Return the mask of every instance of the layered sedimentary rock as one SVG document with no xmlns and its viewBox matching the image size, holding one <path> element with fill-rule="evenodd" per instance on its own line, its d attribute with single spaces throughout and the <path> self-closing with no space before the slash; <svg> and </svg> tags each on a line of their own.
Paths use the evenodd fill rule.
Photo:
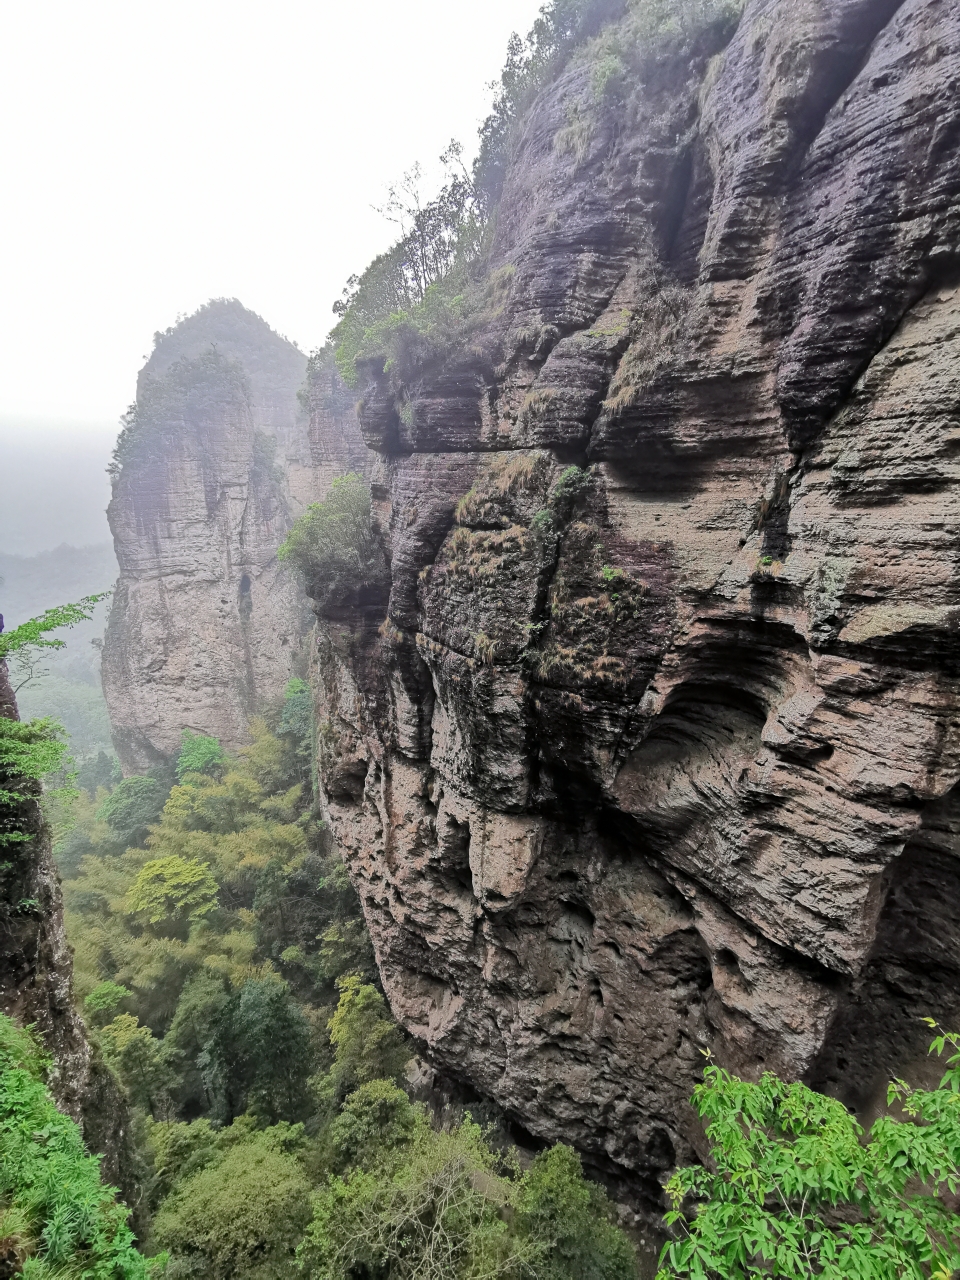
<svg viewBox="0 0 960 1280">
<path fill-rule="evenodd" d="M 139 375 L 136 401 L 120 439 L 110 518 L 120 571 L 104 647 L 103 681 L 115 742 L 125 771 L 142 771 L 177 752 L 183 729 L 215 735 L 233 748 L 245 741 L 248 718 L 280 695 L 296 665 L 309 620 L 298 584 L 276 557 L 294 517 L 329 484 L 329 473 L 347 469 L 363 446 L 348 406 L 321 430 L 314 425 L 332 396 L 322 396 L 324 369 L 316 368 L 307 409 L 297 399 L 307 368 L 307 357 L 234 300 L 217 300 L 156 338 L 155 350 Z"/>
<path fill-rule="evenodd" d="M 657 1178 L 702 1143 L 688 1101 L 706 1049 L 736 1071 L 804 1077 L 867 1109 L 889 1073 L 913 1070 L 928 1035 L 919 1014 L 951 1021 L 960 1011 L 960 9 L 945 0 L 748 0 L 738 27 L 661 40 L 651 56 L 629 15 L 559 73 L 528 112 L 502 197 L 485 299 L 460 351 L 407 370 L 372 365 L 360 412 L 366 440 L 383 458 L 372 487 L 391 568 L 389 594 L 326 620 L 320 655 L 321 776 L 327 813 L 361 893 L 392 1007 L 441 1069 L 480 1090 L 540 1139 L 571 1141 L 600 1166 L 657 1194 Z M 598 58 L 618 60 L 611 93 L 598 91 Z"/>
<path fill-rule="evenodd" d="M 80 1124 L 88 1150 L 103 1157 L 101 1168 L 106 1181 L 118 1187 L 133 1213 L 133 1226 L 140 1231 L 147 1223 L 127 1105 L 112 1075 L 93 1052 L 72 999 L 72 955 L 66 939 L 60 885 L 51 854 L 50 834 L 41 814 L 38 784 L 7 776 L 0 779 L 0 787 L 25 798 L 0 805 L 0 826 L 5 833 L 15 833 L 19 840 L 5 844 L 0 865 L 0 1010 L 22 1026 L 32 1026 L 52 1060 L 49 1085 L 58 1107 Z M 15 720 L 19 718 L 5 663 L 0 660 L 0 716 Z"/>
</svg>

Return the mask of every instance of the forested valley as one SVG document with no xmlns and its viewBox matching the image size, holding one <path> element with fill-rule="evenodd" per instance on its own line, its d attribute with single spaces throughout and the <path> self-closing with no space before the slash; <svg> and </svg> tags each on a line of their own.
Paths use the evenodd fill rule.
<svg viewBox="0 0 960 1280">
<path fill-rule="evenodd" d="M 170 1254 L 163 1275 L 284 1276 L 300 1273 L 345 1277 L 403 1254 L 411 1275 L 519 1274 L 556 1250 L 555 1274 L 630 1276 L 632 1250 L 614 1225 L 602 1191 L 584 1181 L 574 1152 L 554 1147 L 520 1169 L 504 1135 L 495 1138 L 465 1112 L 442 1127 L 409 1095 L 414 1049 L 393 1021 L 383 998 L 357 897 L 317 815 L 311 780 L 313 729 L 309 687 L 294 679 L 273 715 L 250 724 L 252 744 L 231 759 L 213 738 L 187 734 L 174 768 L 86 789 L 58 803 L 61 830 L 54 848 L 64 887 L 77 993 L 96 1042 L 132 1104 L 151 1224 L 150 1251 Z M 423 1240 L 404 1243 L 426 1212 L 437 1220 Z"/>
</svg>

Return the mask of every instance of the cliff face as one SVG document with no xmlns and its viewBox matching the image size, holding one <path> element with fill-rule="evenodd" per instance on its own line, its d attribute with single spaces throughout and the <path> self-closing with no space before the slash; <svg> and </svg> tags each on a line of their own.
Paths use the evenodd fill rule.
<svg viewBox="0 0 960 1280">
<path fill-rule="evenodd" d="M 60 885 L 51 854 L 50 837 L 37 800 L 25 800 L 14 808 L 5 805 L 0 819 L 5 830 L 14 830 L 31 839 L 7 846 L 0 865 L 0 1010 L 22 1026 L 33 1026 L 54 1063 L 48 1083 L 59 1108 L 80 1124 L 88 1151 L 102 1155 L 103 1179 L 118 1187 L 133 1212 L 133 1225 L 138 1232 L 145 1224 L 137 1162 L 130 1134 L 128 1108 L 111 1074 L 93 1052 L 72 1000 L 72 955 L 66 939 Z M 17 705 L 8 680 L 6 664 L 0 660 L 0 717 L 18 720 Z M 25 794 L 31 783 L 14 782 L 17 791 Z"/>
<path fill-rule="evenodd" d="M 360 409 L 364 436 L 383 458 L 373 489 L 392 565 L 388 607 L 327 622 L 321 644 L 321 776 L 328 816 L 361 892 L 392 1006 L 441 1068 L 491 1096 L 538 1137 L 564 1140 L 655 1193 L 657 1177 L 701 1142 L 687 1101 L 707 1048 L 736 1071 L 804 1077 L 866 1108 L 880 1083 L 917 1063 L 927 1035 L 918 1014 L 953 1020 L 960 1009 L 960 9 L 945 0 L 749 0 L 735 35 L 708 28 L 646 57 L 629 17 L 568 66 L 529 112 L 500 206 L 487 309 L 458 353 L 401 374 L 374 369 Z M 618 60 L 612 93 L 598 91 L 599 58 Z"/>
<path fill-rule="evenodd" d="M 161 336 L 138 380 L 137 403 L 121 439 L 109 515 L 120 571 L 104 647 L 103 681 L 116 745 L 125 771 L 140 771 L 177 752 L 183 728 L 215 735 L 233 748 L 245 740 L 248 717 L 281 692 L 292 672 L 307 623 L 299 587 L 277 560 L 276 552 L 298 511 L 323 489 L 324 467 L 362 449 L 355 426 L 331 431 L 318 444 L 297 394 L 306 373 L 307 357 L 234 300 L 217 300 Z"/>
</svg>

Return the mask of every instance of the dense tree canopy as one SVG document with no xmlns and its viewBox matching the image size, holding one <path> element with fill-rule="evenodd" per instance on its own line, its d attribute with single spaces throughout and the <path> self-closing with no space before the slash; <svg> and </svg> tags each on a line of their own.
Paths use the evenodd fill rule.
<svg viewBox="0 0 960 1280">
<path fill-rule="evenodd" d="M 405 1276 L 477 1277 L 492 1260 L 496 1275 L 535 1278 L 526 1262 L 539 1258 L 545 1280 L 633 1276 L 632 1252 L 599 1191 L 585 1181 L 572 1151 L 523 1175 L 498 1155 L 481 1129 L 467 1118 L 449 1133 L 439 1132 L 403 1089 L 413 1049 L 394 1022 L 380 989 L 359 906 L 342 864 L 331 854 L 304 777 L 313 749 L 312 707 L 306 683 L 292 680 L 281 708 L 251 726 L 252 744 L 232 758 L 213 741 L 186 734 L 175 776 L 126 780 L 93 800 L 77 797 L 73 827 L 57 848 L 72 847 L 65 888 L 85 1012 L 104 1055 L 141 1119 L 155 1220 L 150 1248 L 170 1250 L 166 1280 L 203 1275 L 225 1280 L 272 1280 L 299 1275 L 390 1280 Z M 121 831 L 135 838 L 127 848 L 117 842 Z"/>
</svg>

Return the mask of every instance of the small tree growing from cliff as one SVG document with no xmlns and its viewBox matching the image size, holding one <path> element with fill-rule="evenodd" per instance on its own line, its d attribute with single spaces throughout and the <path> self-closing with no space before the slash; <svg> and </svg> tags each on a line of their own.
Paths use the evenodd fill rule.
<svg viewBox="0 0 960 1280">
<path fill-rule="evenodd" d="M 24 802 L 38 798 L 40 780 L 61 768 L 66 753 L 65 732 L 57 722 L 47 718 L 24 722 L 9 718 L 0 700 L 0 850 L 31 841 L 32 833 L 23 829 L 20 807 Z M 97 604 L 106 597 L 102 594 L 85 598 L 78 602 L 53 608 L 7 632 L 3 632 L 3 620 L 0 616 L 0 664 L 14 661 L 27 679 L 36 677 L 36 661 L 45 651 L 64 648 L 65 641 L 49 637 L 49 632 L 89 620 Z M 15 707 L 11 707 L 11 714 L 16 715 Z"/>
<path fill-rule="evenodd" d="M 360 475 L 352 473 L 334 480 L 326 500 L 310 505 L 297 521 L 279 551 L 279 558 L 292 564 L 304 577 L 308 591 L 321 608 L 343 602 L 355 596 L 358 590 L 378 584 L 385 578 L 386 566 L 382 550 L 373 528 L 371 494 Z"/>
<path fill-rule="evenodd" d="M 828 1280 L 948 1280 L 960 1267 L 960 1219 L 944 1198 L 944 1191 L 954 1197 L 960 1183 L 960 1034 L 940 1034 L 930 1052 L 950 1051 L 946 1072 L 937 1090 L 912 1089 L 900 1080 L 889 1085 L 888 1104 L 897 1106 L 905 1119 L 880 1116 L 865 1141 L 861 1127 L 841 1102 L 767 1073 L 755 1084 L 740 1080 L 711 1063 L 693 1100 L 706 1125 L 714 1170 L 695 1166 L 678 1170 L 666 1186 L 672 1207 L 665 1220 L 683 1234 L 664 1248 L 657 1280 L 797 1280 L 812 1276 Z M 694 1201 L 696 1214 L 689 1220 L 683 1206 Z"/>
</svg>

